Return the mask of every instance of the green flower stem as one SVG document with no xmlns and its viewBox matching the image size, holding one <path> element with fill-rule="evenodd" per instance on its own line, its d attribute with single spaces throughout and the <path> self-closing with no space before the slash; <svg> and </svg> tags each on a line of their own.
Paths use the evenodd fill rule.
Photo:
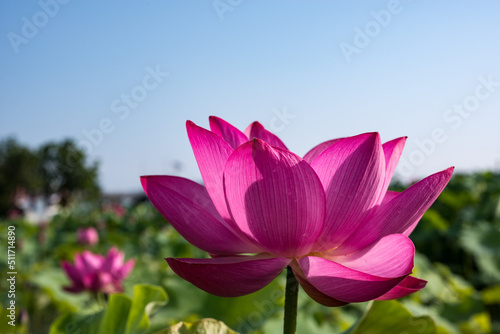
<svg viewBox="0 0 500 334">
<path fill-rule="evenodd" d="M 298 297 L 298 283 L 296 279 L 290 266 L 287 266 L 287 275 L 285 297 L 284 322 L 284 334 L 295 334 L 296 332 L 297 309 Z"/>
</svg>

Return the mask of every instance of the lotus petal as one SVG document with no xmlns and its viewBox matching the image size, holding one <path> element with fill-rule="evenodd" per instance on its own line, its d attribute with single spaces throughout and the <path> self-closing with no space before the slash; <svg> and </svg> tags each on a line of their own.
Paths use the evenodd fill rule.
<svg viewBox="0 0 500 334">
<path fill-rule="evenodd" d="M 62 261 L 61 265 L 63 269 L 64 269 L 68 276 L 73 282 L 74 283 L 81 283 L 81 276 L 80 271 L 79 271 L 72 265 L 66 261 Z"/>
<path fill-rule="evenodd" d="M 140 179 L 150 200 L 157 209 L 184 238 L 197 247 L 215 255 L 229 255 L 241 253 L 248 253 L 261 252 L 260 248 L 253 245 L 236 232 L 222 218 L 214 206 L 205 188 L 201 185 L 184 178 L 169 176 L 147 176 Z"/>
<path fill-rule="evenodd" d="M 330 249 L 339 245 L 354 232 L 367 212 L 379 203 L 385 175 L 385 162 L 382 147 L 378 133 L 368 133 L 339 140 L 334 143 L 314 160 L 311 165 L 319 177 L 326 193 L 326 204 L 327 210 L 324 229 L 317 246 L 318 251 Z"/>
<path fill-rule="evenodd" d="M 307 152 L 303 159 L 310 164 L 314 161 L 314 159 L 322 153 L 334 143 L 343 138 L 339 138 L 335 139 L 329 140 L 319 144 L 311 149 L 311 150 Z"/>
<path fill-rule="evenodd" d="M 94 254 L 89 251 L 85 251 L 81 254 L 75 255 L 75 268 L 83 273 L 90 273 L 94 272 L 100 268 L 104 260 L 104 258 L 98 254 Z"/>
<path fill-rule="evenodd" d="M 323 190 L 319 180 L 311 167 L 298 156 L 286 150 L 274 147 L 259 139 L 243 144 L 231 155 L 226 166 L 224 176 L 226 199 L 234 220 L 242 232 L 246 234 L 249 239 L 274 255 L 290 257 L 304 255 L 310 251 L 322 231 L 325 211 L 325 199 Z"/>
<path fill-rule="evenodd" d="M 193 122 L 188 121 L 186 124 L 188 135 L 200 172 L 209 195 L 221 216 L 227 220 L 231 220 L 228 211 L 225 201 L 223 186 L 223 172 L 225 164 L 227 160 L 233 151 L 233 148 L 223 139 L 219 135 L 195 125 Z"/>
<path fill-rule="evenodd" d="M 199 288 L 214 295 L 224 297 L 237 297 L 252 293 L 263 288 L 279 275 L 286 266 L 290 263 L 290 259 L 262 255 L 252 256 L 222 257 L 206 259 L 182 259 L 166 258 L 167 262 L 175 273 Z"/>
<path fill-rule="evenodd" d="M 422 216 L 437 198 L 448 182 L 451 177 L 453 171 L 452 167 L 428 177 L 413 185 L 378 208 L 374 215 L 366 219 L 359 227 L 336 251 L 337 253 L 347 254 L 367 246 L 384 236 L 396 233 L 402 233 L 408 236 L 413 230 Z"/>
<path fill-rule="evenodd" d="M 383 144 L 383 148 L 385 159 L 385 180 L 383 190 L 387 190 L 390 184 L 391 180 L 404 147 L 407 137 L 401 137 L 390 141 Z"/>
<path fill-rule="evenodd" d="M 116 247 L 112 247 L 108 252 L 108 253 L 101 266 L 101 270 L 108 272 L 113 272 L 118 270 L 123 266 L 124 254 L 124 253 L 118 251 Z"/>
<path fill-rule="evenodd" d="M 414 259 L 415 249 L 412 241 L 407 236 L 400 234 L 391 234 L 380 239 L 376 242 L 365 248 L 349 254 L 341 256 L 327 256 L 329 260 L 337 262 L 348 268 L 372 275 L 389 278 L 404 276 L 410 274 L 414 265 Z"/>
<path fill-rule="evenodd" d="M 395 287 L 385 294 L 375 299 L 377 300 L 388 300 L 401 298 L 423 289 L 427 285 L 427 281 L 412 276 L 408 276 Z"/>
<path fill-rule="evenodd" d="M 299 264 L 303 272 L 305 277 L 317 290 L 330 297 L 347 303 L 368 301 L 384 295 L 402 281 L 404 277 L 387 278 L 368 274 L 348 268 L 340 264 L 320 257 L 311 256 L 307 256 L 299 259 Z"/>
<path fill-rule="evenodd" d="M 248 137 L 235 127 L 221 118 L 214 116 L 209 117 L 210 128 L 212 132 L 218 134 L 222 138 L 234 149 L 235 149 L 242 144 L 248 141 Z"/>
<path fill-rule="evenodd" d="M 334 298 L 328 296 L 317 289 L 305 278 L 304 274 L 297 261 L 292 261 L 290 265 L 292 269 L 297 280 L 303 289 L 312 299 L 321 304 L 328 307 L 335 307 L 342 306 L 348 304 L 348 303 L 340 301 Z"/>
<path fill-rule="evenodd" d="M 287 150 L 287 148 L 283 142 L 275 135 L 269 131 L 264 128 L 259 122 L 254 122 L 250 125 L 249 125 L 245 131 L 245 135 L 247 136 L 249 140 L 256 138 L 260 139 L 268 143 L 269 145 Z"/>
</svg>

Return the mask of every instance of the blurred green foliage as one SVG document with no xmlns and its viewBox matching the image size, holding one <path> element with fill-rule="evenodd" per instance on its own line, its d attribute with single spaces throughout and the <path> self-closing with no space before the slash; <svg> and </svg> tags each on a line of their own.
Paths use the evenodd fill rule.
<svg viewBox="0 0 500 334">
<path fill-rule="evenodd" d="M 21 145 L 14 138 L 10 138 L 0 141 L 0 216 L 5 216 L 11 207 L 14 195 L 18 188 L 23 188 L 29 192 L 35 192 L 40 190 L 43 182 L 36 168 L 39 162 L 37 155 L 28 148 Z"/>
<path fill-rule="evenodd" d="M 114 323 L 111 319 L 133 317 L 136 321 L 133 333 L 232 333 L 231 330 L 242 333 L 278 333 L 282 331 L 285 275 L 280 276 L 263 290 L 240 298 L 222 298 L 209 295 L 176 276 L 168 266 L 163 257 L 207 257 L 206 253 L 187 243 L 149 203 L 143 203 L 122 212 L 83 202 L 64 208 L 49 224 L 34 226 L 21 219 L 0 221 L 0 240 L 2 245 L 7 244 L 7 226 L 14 226 L 16 235 L 16 297 L 17 325 L 13 329 L 6 321 L 7 294 L 1 294 L 0 333 L 78 333 L 86 333 L 81 326 L 70 326 L 83 320 L 86 326 L 96 326 L 94 332 L 126 332 L 129 321 Z M 469 175 L 456 175 L 434 205 L 424 216 L 411 237 L 415 243 L 417 251 L 414 274 L 430 282 L 424 290 L 397 301 L 381 301 L 353 304 L 338 308 L 327 308 L 316 303 L 301 291 L 299 295 L 298 333 L 343 333 L 347 334 L 370 333 L 466 333 L 475 334 L 500 332 L 500 174 L 482 173 Z M 131 274 L 124 282 L 125 293 L 110 296 L 106 307 L 91 293 L 71 294 L 61 289 L 70 282 L 60 267 L 61 260 L 72 261 L 75 253 L 88 249 L 96 253 L 105 254 L 114 245 L 126 253 L 126 259 L 135 258 L 136 264 Z M 97 245 L 87 248 L 77 243 L 75 230 L 84 226 L 94 226 L 98 231 L 100 240 Z M 1 272 L 9 272 L 6 261 L 1 261 L 0 268 Z M 3 292 L 7 290 L 7 280 L 1 280 L 0 286 Z"/>
<path fill-rule="evenodd" d="M 31 195 L 42 195 L 46 197 L 57 193 L 61 198 L 60 204 L 64 206 L 73 199 L 97 199 L 100 193 L 98 182 L 98 166 L 96 162 L 89 164 L 83 150 L 77 146 L 73 140 L 67 139 L 60 142 L 48 142 L 35 150 L 23 145 L 13 138 L 8 138 L 0 141 L 0 216 L 5 216 L 12 210 L 23 210 L 17 207 L 14 198 L 20 193 Z"/>
<path fill-rule="evenodd" d="M 167 301 L 167 296 L 163 288 L 157 286 L 137 284 L 134 288 L 133 299 L 127 296 L 119 293 L 110 295 L 107 306 L 95 313 L 86 311 L 81 313 L 71 312 L 59 317 L 52 325 L 50 329 L 50 334 L 65 334 L 69 331 L 73 331 L 78 330 L 84 333 L 106 334 L 113 333 L 135 334 L 145 332 L 150 326 L 150 322 L 149 317 L 155 313 L 157 307 L 164 305 Z"/>
</svg>

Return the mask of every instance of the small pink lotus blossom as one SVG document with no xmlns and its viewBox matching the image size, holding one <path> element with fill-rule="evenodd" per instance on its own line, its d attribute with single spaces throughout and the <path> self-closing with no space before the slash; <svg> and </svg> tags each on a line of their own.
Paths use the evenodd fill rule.
<svg viewBox="0 0 500 334">
<path fill-rule="evenodd" d="M 124 217 L 126 213 L 126 209 L 122 205 L 112 202 L 114 203 L 104 205 L 103 208 L 103 212 L 106 213 L 112 213 L 121 218 L 122 217 Z"/>
<path fill-rule="evenodd" d="M 76 254 L 73 265 L 64 260 L 61 265 L 72 282 L 72 286 L 63 288 L 67 291 L 77 293 L 86 290 L 94 292 L 103 292 L 109 294 L 123 291 L 122 281 L 129 275 L 135 264 L 135 260 L 130 260 L 124 264 L 124 254 L 113 247 L 109 251 L 106 257 L 86 251 L 80 254 Z"/>
<path fill-rule="evenodd" d="M 121 205 L 116 203 L 112 205 L 113 212 L 119 217 L 124 217 L 126 213 L 126 209 Z"/>
<path fill-rule="evenodd" d="M 289 151 L 280 139 L 255 121 L 243 133 L 220 118 L 210 117 L 210 131 L 187 121 L 187 131 L 205 186 L 183 178 L 172 176 L 143 176 L 141 180 L 144 190 L 153 204 L 181 235 L 194 245 L 213 256 L 207 259 L 166 258 L 170 267 L 181 277 L 207 292 L 218 296 L 231 297 L 246 295 L 264 287 L 280 274 L 285 267 L 290 266 L 300 284 L 309 296 L 323 305 L 336 306 L 376 299 L 383 300 L 403 297 L 421 289 L 426 285 L 425 281 L 410 275 L 414 266 L 414 245 L 408 237 L 426 210 L 430 207 L 449 181 L 453 167 L 429 176 L 400 193 L 387 190 L 407 137 L 398 138 L 382 144 L 378 133 L 369 133 L 327 141 L 311 149 L 303 158 Z"/>
<path fill-rule="evenodd" d="M 99 239 L 98 233 L 96 229 L 92 227 L 88 227 L 90 228 L 81 228 L 77 230 L 77 239 L 80 244 L 85 245 L 94 245 L 98 243 Z"/>
</svg>

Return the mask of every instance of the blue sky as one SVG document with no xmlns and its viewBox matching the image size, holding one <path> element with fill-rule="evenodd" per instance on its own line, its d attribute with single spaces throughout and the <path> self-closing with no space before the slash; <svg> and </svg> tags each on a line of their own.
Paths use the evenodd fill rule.
<svg viewBox="0 0 500 334">
<path fill-rule="evenodd" d="M 0 3 L 0 93 L 0 139 L 13 134 L 24 144 L 35 147 L 48 141 L 74 138 L 89 154 L 90 159 L 100 161 L 100 183 L 106 192 L 139 190 L 139 174 L 175 174 L 200 179 L 185 131 L 185 121 L 189 119 L 202 126 L 208 126 L 208 116 L 216 114 L 242 129 L 255 119 L 276 132 L 292 151 L 302 155 L 321 141 L 377 130 L 385 141 L 401 136 L 409 136 L 397 175 L 404 180 L 416 179 L 453 165 L 460 171 L 500 169 L 500 2 L 486 1 L 253 1 L 248 0 L 194 1 L 120 1 L 42 0 L 38 1 L 4 1 Z"/>
</svg>

